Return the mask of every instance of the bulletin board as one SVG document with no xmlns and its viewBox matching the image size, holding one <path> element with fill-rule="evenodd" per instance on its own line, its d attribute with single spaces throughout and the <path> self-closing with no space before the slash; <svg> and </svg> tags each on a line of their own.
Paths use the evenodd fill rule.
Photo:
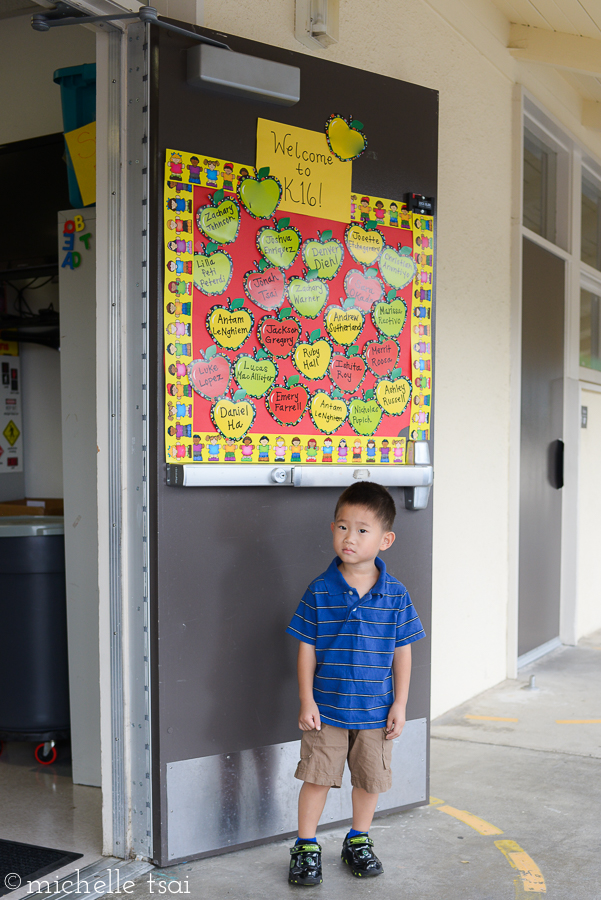
<svg viewBox="0 0 601 900">
<path fill-rule="evenodd" d="M 432 386 L 431 320 L 433 265 L 433 217 L 413 214 L 401 200 L 351 193 L 352 161 L 368 147 L 362 123 L 332 115 L 322 133 L 258 119 L 256 165 L 211 157 L 202 146 L 196 153 L 169 148 L 166 154 L 164 196 L 164 296 L 166 460 L 173 463 L 406 464 L 408 441 L 429 439 Z"/>
</svg>

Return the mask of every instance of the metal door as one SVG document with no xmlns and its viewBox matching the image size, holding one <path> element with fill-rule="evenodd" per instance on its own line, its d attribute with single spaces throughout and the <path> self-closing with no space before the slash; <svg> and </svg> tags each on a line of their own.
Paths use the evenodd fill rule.
<svg viewBox="0 0 601 900">
<path fill-rule="evenodd" d="M 561 523 L 563 472 L 563 374 L 565 265 L 563 260 L 529 240 L 523 239 L 521 430 L 519 608 L 518 655 L 522 656 L 559 636 L 561 541 Z"/>
<path fill-rule="evenodd" d="M 152 673 L 155 860 L 163 865 L 294 832 L 298 786 L 292 775 L 298 756 L 298 697 L 295 668 L 297 643 L 283 633 L 306 585 L 332 561 L 330 523 L 339 489 L 278 487 L 178 488 L 166 486 L 162 415 L 163 369 L 161 229 L 163 212 L 162 173 L 168 146 L 240 161 L 254 160 L 257 116 L 316 130 L 321 129 L 331 112 L 341 110 L 369 116 L 369 151 L 353 165 L 353 190 L 393 197 L 413 190 L 432 197 L 436 194 L 438 96 L 434 91 L 282 49 L 203 31 L 226 42 L 237 51 L 301 67 L 301 101 L 288 108 L 201 92 L 186 83 L 186 49 L 194 44 L 182 36 L 153 32 L 150 99 L 151 217 L 150 271 L 158 274 L 150 286 L 150 307 L 156 323 L 149 336 L 149 348 L 156 365 L 154 382 L 149 384 L 150 454 L 151 589 L 154 600 Z M 397 788 L 381 797 L 380 810 L 427 803 L 427 721 L 429 710 L 429 639 L 416 644 L 407 726 L 397 748 Z M 386 558 L 387 566 L 407 585 L 429 634 L 431 591 L 432 504 L 422 512 L 399 509 L 396 542 Z M 341 821 L 349 816 L 349 792 L 347 787 L 333 793 L 323 822 Z M 398 505 L 402 507 L 402 490 L 392 489 Z"/>
</svg>

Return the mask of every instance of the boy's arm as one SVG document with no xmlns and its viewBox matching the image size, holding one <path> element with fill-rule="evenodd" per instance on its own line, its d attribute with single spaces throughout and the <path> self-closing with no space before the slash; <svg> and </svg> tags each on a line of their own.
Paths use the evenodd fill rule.
<svg viewBox="0 0 601 900">
<path fill-rule="evenodd" d="M 313 692 L 313 681 L 316 664 L 316 653 L 314 645 L 300 640 L 297 661 L 297 672 L 299 688 L 300 708 L 298 723 L 302 731 L 321 730 L 321 723 L 319 710 L 315 702 Z"/>
<path fill-rule="evenodd" d="M 411 671 L 411 643 L 395 648 L 392 668 L 395 699 L 389 711 L 386 728 L 387 734 L 387 740 L 392 740 L 400 736 L 406 720 L 406 706 L 408 695 Z"/>
</svg>

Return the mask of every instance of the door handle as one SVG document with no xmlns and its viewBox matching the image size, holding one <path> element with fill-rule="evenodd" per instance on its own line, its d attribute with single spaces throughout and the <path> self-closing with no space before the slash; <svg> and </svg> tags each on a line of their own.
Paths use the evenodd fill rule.
<svg viewBox="0 0 601 900">
<path fill-rule="evenodd" d="M 550 484 L 556 489 L 561 489 L 564 485 L 564 443 L 560 438 L 550 443 L 548 450 L 548 476 Z"/>
</svg>

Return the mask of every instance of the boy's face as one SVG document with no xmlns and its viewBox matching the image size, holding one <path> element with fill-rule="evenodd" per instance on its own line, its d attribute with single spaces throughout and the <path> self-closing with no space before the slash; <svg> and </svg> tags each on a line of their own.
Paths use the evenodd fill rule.
<svg viewBox="0 0 601 900">
<path fill-rule="evenodd" d="M 386 532 L 380 521 L 371 510 L 364 507 L 347 504 L 340 508 L 335 522 L 331 524 L 334 550 L 345 566 L 360 567 L 373 561 L 380 551 L 384 550 L 391 546 L 395 539 L 395 532 Z"/>
</svg>

